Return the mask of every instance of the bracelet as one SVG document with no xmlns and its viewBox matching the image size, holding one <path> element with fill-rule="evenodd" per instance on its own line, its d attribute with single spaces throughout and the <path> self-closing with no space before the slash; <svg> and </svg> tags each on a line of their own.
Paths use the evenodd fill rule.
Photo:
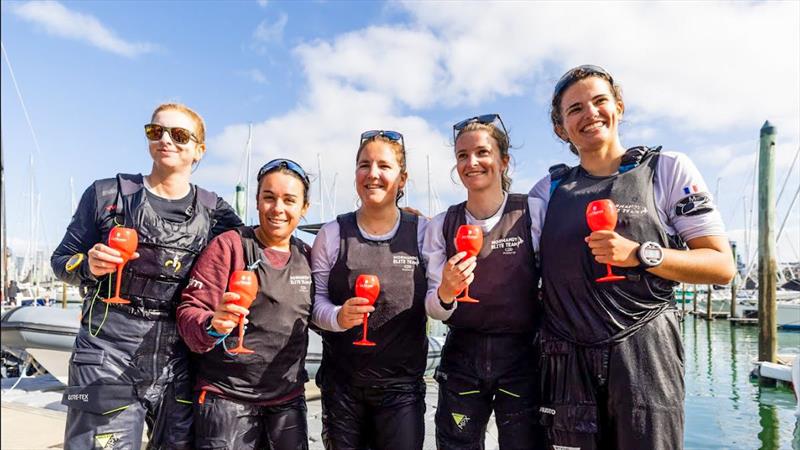
<svg viewBox="0 0 800 450">
<path fill-rule="evenodd" d="M 216 331 L 211 324 L 211 320 L 209 318 L 209 324 L 206 328 L 206 333 L 210 336 L 216 338 L 223 338 L 227 337 L 230 333 L 223 334 Z"/>
<path fill-rule="evenodd" d="M 455 302 L 455 301 L 448 303 L 444 302 L 439 295 L 437 289 L 437 297 L 442 308 L 449 311 L 453 309 Z"/>
</svg>

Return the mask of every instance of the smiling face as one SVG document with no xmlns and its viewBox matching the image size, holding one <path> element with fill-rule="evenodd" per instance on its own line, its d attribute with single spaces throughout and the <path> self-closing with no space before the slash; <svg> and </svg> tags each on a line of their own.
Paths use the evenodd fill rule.
<svg viewBox="0 0 800 450">
<path fill-rule="evenodd" d="M 624 110 L 623 102 L 616 98 L 609 84 L 606 80 L 593 76 L 577 81 L 564 92 L 560 105 L 561 123 L 556 127 L 556 131 L 561 138 L 572 143 L 581 153 L 594 151 L 600 148 L 612 146 L 619 140 L 618 131 L 618 126 Z"/>
<path fill-rule="evenodd" d="M 456 168 L 461 181 L 469 191 L 474 192 L 497 188 L 502 190 L 502 175 L 508 169 L 509 156 L 502 157 L 498 148 L 497 143 L 487 130 L 476 130 L 461 133 L 456 140 L 455 146 Z"/>
<path fill-rule="evenodd" d="M 259 184 L 257 207 L 259 216 L 259 227 L 270 241 L 281 243 L 288 241 L 302 217 L 306 214 L 308 207 L 305 196 L 305 189 L 303 183 L 298 177 L 291 174 L 276 170 L 263 176 Z"/>
<path fill-rule="evenodd" d="M 389 142 L 376 139 L 365 144 L 358 155 L 355 177 L 356 189 L 361 202 L 366 206 L 379 207 L 390 205 L 394 207 L 399 192 L 405 185 L 407 174 L 402 168 L 399 161 L 397 152 Z"/>
<path fill-rule="evenodd" d="M 193 163 L 201 159 L 205 151 L 205 144 L 196 142 L 192 140 L 185 144 L 178 144 L 173 141 L 169 133 L 165 131 L 159 139 L 154 141 L 148 140 L 150 154 L 156 166 L 171 170 L 190 170 Z M 177 127 L 184 128 L 197 135 L 197 125 L 194 119 L 184 112 L 174 109 L 165 109 L 156 113 L 152 119 L 152 123 L 168 127 Z"/>
</svg>

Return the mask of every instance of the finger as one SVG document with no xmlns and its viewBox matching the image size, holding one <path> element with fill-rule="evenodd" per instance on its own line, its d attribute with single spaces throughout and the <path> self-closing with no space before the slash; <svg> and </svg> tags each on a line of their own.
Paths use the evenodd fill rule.
<svg viewBox="0 0 800 450">
<path fill-rule="evenodd" d="M 477 261 L 475 257 L 469 257 L 460 262 L 459 264 L 455 266 L 455 269 L 460 272 L 463 272 L 468 266 L 476 264 L 476 260 Z"/>
<path fill-rule="evenodd" d="M 369 300 L 365 298 L 361 297 L 353 297 L 351 298 L 345 302 L 345 306 L 350 306 L 361 305 L 369 303 Z"/>
<path fill-rule="evenodd" d="M 138 252 L 134 252 L 132 256 L 128 259 L 130 260 L 134 260 L 140 257 L 140 254 Z"/>
<path fill-rule="evenodd" d="M 93 248 L 95 251 L 100 253 L 107 254 L 113 256 L 121 256 L 121 253 L 117 250 L 113 248 L 101 243 L 97 243 Z"/>
<path fill-rule="evenodd" d="M 247 316 L 249 313 L 249 309 L 243 307 L 234 303 L 226 303 L 225 306 L 225 311 L 226 311 L 233 314 Z"/>
<path fill-rule="evenodd" d="M 473 282 L 475 277 L 474 273 L 471 273 L 469 276 L 468 275 L 464 281 L 465 285 L 469 285 Z"/>
<path fill-rule="evenodd" d="M 450 258 L 448 259 L 447 264 L 451 267 L 455 266 L 455 265 L 465 257 L 467 256 L 467 252 L 463 251 L 457 253 Z"/>
<path fill-rule="evenodd" d="M 240 295 L 232 292 L 225 292 L 222 297 L 223 301 L 226 302 L 235 302 L 239 300 L 240 300 Z"/>
<path fill-rule="evenodd" d="M 348 314 L 357 315 L 362 315 L 365 313 L 370 313 L 374 311 L 376 309 L 372 306 L 368 305 L 363 305 L 365 306 L 359 306 L 351 308 L 348 312 Z"/>
</svg>

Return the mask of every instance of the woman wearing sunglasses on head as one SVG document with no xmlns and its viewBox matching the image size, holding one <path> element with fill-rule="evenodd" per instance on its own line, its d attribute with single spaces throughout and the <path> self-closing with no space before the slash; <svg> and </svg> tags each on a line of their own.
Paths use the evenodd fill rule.
<svg viewBox="0 0 800 450">
<path fill-rule="evenodd" d="M 308 340 L 307 332 L 313 297 L 310 263 L 310 247 L 292 235 L 308 208 L 309 179 L 303 169 L 295 162 L 285 159 L 276 159 L 265 164 L 258 173 L 257 205 L 259 225 L 255 227 L 241 227 L 223 234 L 214 239 L 199 257 L 177 313 L 180 332 L 189 347 L 196 355 L 195 449 L 258 449 L 291 450 L 308 448 L 304 384 L 308 379 L 305 369 L 305 359 Z M 255 272 L 259 291 L 249 308 L 236 303 L 242 300 L 229 284 L 232 273 L 245 270 Z M 236 334 L 229 336 L 237 327 L 240 316 L 246 316 L 248 325 L 243 341 Z M 236 343 L 254 352 L 236 354 Z"/>
<path fill-rule="evenodd" d="M 65 448 L 95 448 L 110 445 L 127 448 L 140 448 L 144 422 L 148 424 L 148 448 L 180 449 L 192 447 L 191 422 L 191 387 L 185 346 L 179 337 L 175 321 L 175 310 L 195 257 L 214 235 L 242 224 L 231 207 L 215 194 L 189 183 L 192 168 L 205 154 L 205 131 L 202 118 L 195 112 L 181 104 L 161 104 L 153 113 L 150 124 L 144 125 L 153 167 L 148 175 L 119 174 L 114 178 L 98 180 L 85 191 L 64 237 L 52 256 L 51 265 L 56 275 L 67 283 L 78 284 L 88 292 L 84 302 L 81 324 L 70 363 L 69 382 L 62 401 L 69 407 L 65 435 Z M 120 225 L 138 232 L 138 251 L 124 267 L 120 296 L 131 303 L 110 304 L 103 301 L 111 296 L 111 284 L 116 282 L 115 269 L 123 260 L 119 251 L 106 245 L 111 228 Z"/>
<path fill-rule="evenodd" d="M 424 437 L 424 387 L 423 376 L 427 360 L 427 344 L 424 299 L 427 286 L 420 254 L 425 219 L 400 210 L 396 202 L 402 197 L 407 177 L 405 148 L 402 134 L 394 131 L 375 130 L 362 133 L 356 159 L 355 183 L 361 206 L 357 211 L 342 215 L 323 226 L 316 238 L 312 252 L 312 268 L 317 291 L 313 322 L 323 329 L 323 357 L 317 380 L 322 392 L 323 441 L 327 450 L 358 449 L 390 450 L 399 449 L 421 449 Z M 381 292 L 374 306 L 368 306 L 368 299 L 355 296 L 354 285 L 361 274 L 377 275 Z M 367 339 L 376 346 L 353 345 L 362 337 L 362 321 L 369 312 Z"/>
<path fill-rule="evenodd" d="M 509 193 L 511 181 L 507 174 L 509 163 L 509 139 L 499 114 L 488 114 L 464 120 L 454 125 L 456 170 L 467 191 L 467 201 L 450 207 L 447 211 L 433 218 L 426 232 L 424 248 L 429 285 L 425 304 L 429 315 L 446 323 L 450 329 L 435 378 L 440 383 L 436 425 L 436 438 L 439 449 L 482 449 L 490 413 L 494 410 L 501 449 L 537 449 L 542 447 L 534 430 L 536 368 L 533 341 L 539 326 L 538 271 L 535 260 L 539 221 L 532 217 L 542 210 L 526 195 Z M 460 225 L 474 225 L 483 238 L 477 257 L 456 249 L 456 239 Z M 456 298 L 468 287 L 468 296 L 477 299 L 479 303 L 457 303 Z"/>
<path fill-rule="evenodd" d="M 540 244 L 546 322 L 542 332 L 542 423 L 548 426 L 548 444 L 558 447 L 637 449 L 678 449 L 683 447 L 683 353 L 673 289 L 677 282 L 727 284 L 735 271 L 723 224 L 699 172 L 685 155 L 642 146 L 627 149 L 621 145 L 618 126 L 625 111 L 620 89 L 608 72 L 598 66 L 584 65 L 569 70 L 556 85 L 552 100 L 551 120 L 556 133 L 580 159 L 577 166 L 555 165 L 530 193 L 547 203 Z M 604 227 L 588 227 L 607 209 L 612 211 Z M 603 206 L 603 199 L 614 203 Z"/>
</svg>

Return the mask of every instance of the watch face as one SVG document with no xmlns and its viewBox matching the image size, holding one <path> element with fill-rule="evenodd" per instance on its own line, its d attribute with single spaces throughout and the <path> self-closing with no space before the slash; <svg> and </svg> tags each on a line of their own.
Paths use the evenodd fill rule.
<svg viewBox="0 0 800 450">
<path fill-rule="evenodd" d="M 663 253 L 661 247 L 654 243 L 650 242 L 645 243 L 641 249 L 640 256 L 644 263 L 650 265 L 656 265 L 660 263 L 663 257 Z"/>
<path fill-rule="evenodd" d="M 645 248 L 643 254 L 644 258 L 648 259 L 649 260 L 656 260 L 656 261 L 661 257 L 661 253 L 660 249 L 654 248 Z"/>
<path fill-rule="evenodd" d="M 79 253 L 74 255 L 66 262 L 65 268 L 67 272 L 71 272 L 75 270 L 83 262 L 84 258 L 84 254 Z"/>
</svg>

